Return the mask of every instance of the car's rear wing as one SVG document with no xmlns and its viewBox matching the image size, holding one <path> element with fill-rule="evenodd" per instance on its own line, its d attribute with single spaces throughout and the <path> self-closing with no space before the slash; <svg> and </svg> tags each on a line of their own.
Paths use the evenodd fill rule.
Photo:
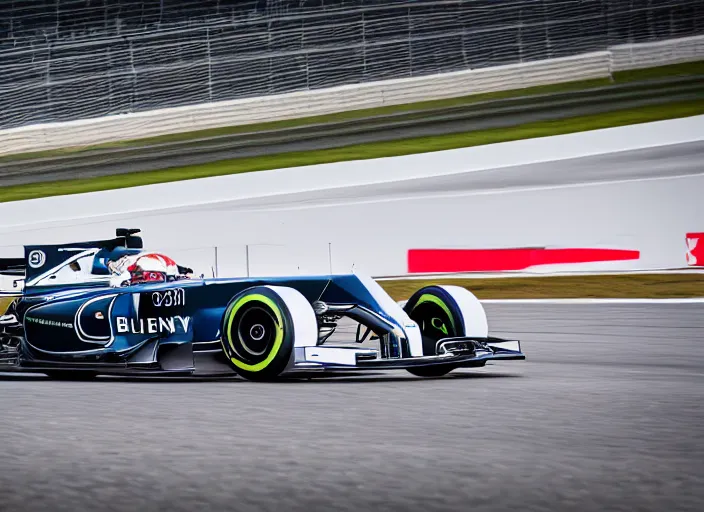
<svg viewBox="0 0 704 512">
<path fill-rule="evenodd" d="M 0 258 L 0 274 L 7 275 L 24 276 L 26 267 L 25 260 L 22 258 Z"/>
<path fill-rule="evenodd" d="M 26 266 L 25 259 L 21 258 L 0 258 L 0 297 L 5 296 L 13 296 L 22 294 L 23 285 L 26 272 Z"/>
<path fill-rule="evenodd" d="M 28 293 L 30 289 L 66 285 L 99 285 L 109 282 L 109 271 L 106 265 L 107 261 L 128 253 L 139 252 L 143 247 L 142 238 L 136 235 L 141 230 L 120 228 L 116 230 L 116 237 L 111 239 L 53 245 L 24 245 L 24 258 L 12 258 L 0 259 L 0 295 L 18 295 Z"/>
</svg>

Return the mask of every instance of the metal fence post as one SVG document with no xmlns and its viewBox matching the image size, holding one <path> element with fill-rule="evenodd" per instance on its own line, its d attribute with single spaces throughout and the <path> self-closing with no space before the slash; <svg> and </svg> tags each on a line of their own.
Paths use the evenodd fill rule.
<svg viewBox="0 0 704 512">
<path fill-rule="evenodd" d="M 218 258 L 218 247 L 216 246 L 214 246 L 214 250 L 215 266 L 215 271 L 216 277 L 219 277 Z"/>
<path fill-rule="evenodd" d="M 206 27 L 206 41 L 207 53 L 208 75 L 208 94 L 209 102 L 213 102 L 212 93 L 212 68 L 211 49 L 209 33 L 209 28 Z"/>
</svg>

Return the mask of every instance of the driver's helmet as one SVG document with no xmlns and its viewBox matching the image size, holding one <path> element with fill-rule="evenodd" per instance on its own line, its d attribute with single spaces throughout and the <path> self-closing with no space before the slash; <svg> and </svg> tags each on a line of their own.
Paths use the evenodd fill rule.
<svg viewBox="0 0 704 512">
<path fill-rule="evenodd" d="M 110 280 L 111 286 L 125 286 L 143 283 L 172 281 L 179 278 L 179 268 L 175 261 L 169 257 L 162 254 L 149 252 L 132 255 L 126 255 L 115 261 L 109 262 L 107 265 L 112 275 Z"/>
</svg>

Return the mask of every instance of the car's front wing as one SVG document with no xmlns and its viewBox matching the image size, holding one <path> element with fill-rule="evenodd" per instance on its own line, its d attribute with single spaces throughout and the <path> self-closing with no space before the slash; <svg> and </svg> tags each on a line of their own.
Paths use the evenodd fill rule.
<svg viewBox="0 0 704 512">
<path fill-rule="evenodd" d="M 351 346 L 322 346 L 297 348 L 295 354 L 295 363 L 289 372 L 309 371 L 379 370 L 402 369 L 425 366 L 439 366 L 472 367 L 482 366 L 489 360 L 525 360 L 525 355 L 521 350 L 520 341 L 493 337 L 483 338 L 463 337 L 461 338 L 446 338 L 437 342 L 439 355 L 403 358 L 378 358 L 378 350 Z"/>
</svg>

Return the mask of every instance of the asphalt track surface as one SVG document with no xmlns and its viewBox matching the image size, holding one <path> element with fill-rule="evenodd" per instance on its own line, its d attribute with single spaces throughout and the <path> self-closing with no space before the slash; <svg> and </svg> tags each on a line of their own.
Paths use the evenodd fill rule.
<svg viewBox="0 0 704 512">
<path fill-rule="evenodd" d="M 273 210 L 337 204 L 360 201 L 368 202 L 431 197 L 437 198 L 445 194 L 504 192 L 519 190 L 552 188 L 579 185 L 662 178 L 697 176 L 704 174 L 704 141 L 698 141 L 568 159 L 558 161 L 519 165 L 505 168 L 455 173 L 448 175 L 347 187 L 243 199 L 191 207 L 180 207 L 174 210 L 182 213 L 204 209 L 213 210 L 222 209 L 240 211 Z"/>
<path fill-rule="evenodd" d="M 487 304 L 493 334 L 521 337 L 528 359 L 458 372 L 441 379 L 420 379 L 403 372 L 259 385 L 238 380 L 152 381 L 108 378 L 92 383 L 53 382 L 41 377 L 2 377 L 0 424 L 3 442 L 0 476 L 0 511 L 148 510 L 153 511 L 232 510 L 281 511 L 380 510 L 665 511 L 703 510 L 704 497 L 704 304 L 621 304 L 617 305 Z"/>
</svg>

